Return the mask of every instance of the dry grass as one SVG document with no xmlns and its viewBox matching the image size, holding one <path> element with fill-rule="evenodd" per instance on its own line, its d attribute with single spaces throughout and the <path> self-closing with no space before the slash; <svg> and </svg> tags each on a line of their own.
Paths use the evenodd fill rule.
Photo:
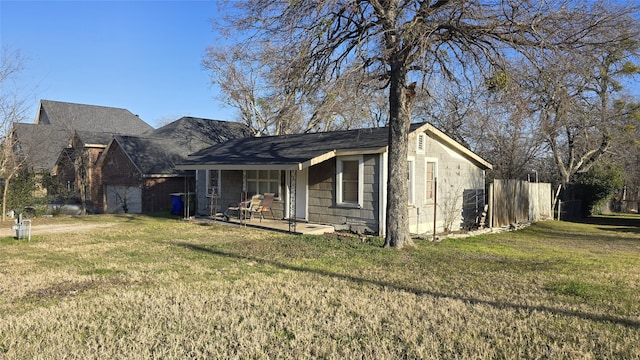
<svg viewBox="0 0 640 360">
<path fill-rule="evenodd" d="M 416 248 L 400 250 L 380 249 L 380 238 L 363 244 L 357 239 L 316 236 L 298 237 L 223 225 L 204 226 L 174 220 L 135 216 L 99 216 L 75 221 L 118 223 L 113 227 L 90 232 L 33 236 L 32 242 L 0 239 L 0 358 L 239 358 L 369 358 L 449 358 L 454 359 L 502 358 L 640 358 L 640 224 L 617 225 L 546 222 L 516 232 L 440 242 L 419 242 Z"/>
</svg>

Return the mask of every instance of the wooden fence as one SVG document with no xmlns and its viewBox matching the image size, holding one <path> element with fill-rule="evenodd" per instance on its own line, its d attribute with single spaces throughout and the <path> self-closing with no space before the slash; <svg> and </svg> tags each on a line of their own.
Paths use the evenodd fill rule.
<svg viewBox="0 0 640 360">
<path fill-rule="evenodd" d="M 552 209 L 552 197 L 551 184 L 547 183 L 532 183 L 527 181 L 517 180 L 494 180 L 493 184 L 489 184 L 489 226 L 494 227 L 499 227 L 517 223 L 534 222 L 548 219 L 552 219 L 553 214 Z"/>
</svg>

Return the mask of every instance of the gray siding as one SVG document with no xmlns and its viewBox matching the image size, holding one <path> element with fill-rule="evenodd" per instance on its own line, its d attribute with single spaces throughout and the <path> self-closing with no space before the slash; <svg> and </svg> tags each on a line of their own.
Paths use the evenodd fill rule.
<svg viewBox="0 0 640 360">
<path fill-rule="evenodd" d="M 378 216 L 379 212 L 379 178 L 378 174 L 380 167 L 378 154 L 363 156 L 364 167 L 363 182 L 363 201 L 361 208 L 356 208 L 343 206 L 336 204 L 336 157 L 309 168 L 309 196 L 308 213 L 310 222 L 334 225 L 338 229 L 364 230 L 368 232 L 377 232 L 379 228 Z"/>
<path fill-rule="evenodd" d="M 484 205 L 484 171 L 469 160 L 437 141 L 427 136 L 424 154 L 418 153 L 416 147 L 417 134 L 412 134 L 409 139 L 409 156 L 415 159 L 415 192 L 414 203 L 408 205 L 411 233 L 432 233 L 434 226 L 434 210 L 436 214 L 436 226 L 437 232 L 450 231 L 456 231 L 468 226 L 473 222 Z M 426 161 L 435 161 L 437 165 L 436 175 L 437 179 L 437 190 L 436 205 L 432 199 L 426 199 Z"/>
<path fill-rule="evenodd" d="M 217 200 L 216 212 L 224 212 L 230 204 L 238 204 L 241 200 L 242 192 L 242 182 L 243 178 L 242 171 L 232 170 L 223 170 L 221 176 L 221 192 Z M 198 202 L 198 213 L 201 215 L 210 215 L 210 203 L 211 199 L 206 196 L 208 187 L 207 180 L 207 172 L 210 170 L 198 170 L 196 189 Z"/>
</svg>

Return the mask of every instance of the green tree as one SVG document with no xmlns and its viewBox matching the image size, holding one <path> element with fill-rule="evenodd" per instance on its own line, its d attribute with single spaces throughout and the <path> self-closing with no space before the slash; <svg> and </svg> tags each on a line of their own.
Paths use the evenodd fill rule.
<svg viewBox="0 0 640 360">
<path fill-rule="evenodd" d="M 13 50 L 7 47 L 2 47 L 0 57 L 0 134 L 1 138 L 0 147 L 0 177 L 2 180 L 2 221 L 6 220 L 9 202 L 9 190 L 12 184 L 12 180 L 20 173 L 25 159 L 16 153 L 16 138 L 13 133 L 14 129 L 14 125 L 26 118 L 26 102 L 25 98 L 21 96 L 19 87 L 17 84 L 18 76 L 23 69 L 26 61 L 19 51 Z"/>
<path fill-rule="evenodd" d="M 618 165 L 609 162 L 607 163 L 599 163 L 591 167 L 588 171 L 581 173 L 575 185 L 576 196 L 582 200 L 583 212 L 585 216 L 598 214 L 603 203 L 609 200 L 616 192 L 620 192 L 624 184 L 624 173 Z"/>
</svg>

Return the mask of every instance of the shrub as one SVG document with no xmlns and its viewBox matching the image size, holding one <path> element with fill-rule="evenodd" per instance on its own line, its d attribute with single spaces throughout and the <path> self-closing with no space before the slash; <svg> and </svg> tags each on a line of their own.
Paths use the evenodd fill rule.
<svg viewBox="0 0 640 360">
<path fill-rule="evenodd" d="M 581 174 L 576 182 L 575 187 L 577 197 L 582 199 L 584 215 L 595 215 L 600 213 L 600 209 L 610 198 L 615 192 L 623 187 L 624 183 L 624 174 L 618 165 L 610 163 L 600 163 L 595 165 L 586 172 Z"/>
</svg>

